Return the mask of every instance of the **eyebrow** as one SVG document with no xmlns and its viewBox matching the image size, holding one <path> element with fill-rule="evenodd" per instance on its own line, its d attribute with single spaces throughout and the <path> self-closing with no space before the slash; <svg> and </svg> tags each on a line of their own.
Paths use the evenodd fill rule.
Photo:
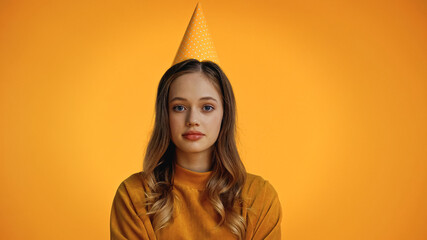
<svg viewBox="0 0 427 240">
<path fill-rule="evenodd" d="M 213 101 L 218 102 L 215 98 L 207 96 L 208 97 L 203 97 L 198 100 L 215 100 Z M 172 99 L 168 102 L 174 102 L 172 101 L 180 100 L 187 101 L 187 99 L 180 97 L 176 97 Z"/>
</svg>

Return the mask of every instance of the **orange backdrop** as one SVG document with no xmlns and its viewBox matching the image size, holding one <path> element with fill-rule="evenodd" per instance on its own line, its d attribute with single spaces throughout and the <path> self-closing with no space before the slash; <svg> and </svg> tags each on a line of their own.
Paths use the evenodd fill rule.
<svg viewBox="0 0 427 240">
<path fill-rule="evenodd" d="M 263 176 L 275 186 L 283 208 L 282 239 L 295 240 L 329 239 L 427 240 L 427 4 L 423 1 L 414 0 L 380 1 L 315 1 L 221 1 L 206 0 L 201 3 L 222 65 L 233 86 L 238 104 L 239 148 L 248 172 Z M 108 239 L 110 210 L 114 194 L 120 182 L 133 173 L 142 170 L 142 159 L 154 119 L 154 104 L 156 88 L 161 76 L 171 64 L 197 2 L 193 1 L 1 1 L 0 6 L 0 132 L 1 175 L 0 222 L 2 239 Z"/>
</svg>

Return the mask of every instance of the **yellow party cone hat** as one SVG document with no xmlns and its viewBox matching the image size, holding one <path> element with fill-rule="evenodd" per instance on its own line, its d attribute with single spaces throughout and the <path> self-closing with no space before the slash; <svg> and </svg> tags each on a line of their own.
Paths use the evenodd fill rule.
<svg viewBox="0 0 427 240">
<path fill-rule="evenodd" d="M 215 50 L 213 42 L 209 33 L 207 25 L 202 10 L 201 4 L 197 3 L 196 7 L 193 13 L 192 17 L 184 35 L 183 39 L 177 53 L 172 65 L 183 61 L 192 58 L 196 59 L 200 61 L 209 60 L 219 64 L 218 56 Z"/>
</svg>

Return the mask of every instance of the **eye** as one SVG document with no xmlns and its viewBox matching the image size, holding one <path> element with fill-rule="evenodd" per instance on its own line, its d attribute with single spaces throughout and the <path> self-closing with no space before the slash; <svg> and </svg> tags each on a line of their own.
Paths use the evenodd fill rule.
<svg viewBox="0 0 427 240">
<path fill-rule="evenodd" d="M 205 105 L 204 108 L 206 110 L 209 112 L 214 110 L 214 107 L 210 105 Z"/>
<path fill-rule="evenodd" d="M 183 109 L 184 111 L 184 106 L 180 105 L 175 105 L 175 107 L 174 105 L 172 109 L 176 111 L 181 112 Z"/>
</svg>

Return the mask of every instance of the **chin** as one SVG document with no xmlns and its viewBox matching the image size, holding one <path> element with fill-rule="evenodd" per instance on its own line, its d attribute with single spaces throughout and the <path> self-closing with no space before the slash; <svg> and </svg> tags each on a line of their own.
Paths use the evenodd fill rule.
<svg viewBox="0 0 427 240">
<path fill-rule="evenodd" d="M 202 152 L 207 150 L 208 149 L 200 148 L 180 148 L 181 151 L 187 153 L 197 153 Z"/>
<path fill-rule="evenodd" d="M 190 153 L 196 153 L 206 151 L 210 148 L 205 146 L 204 146 L 201 144 L 194 144 L 196 143 L 191 144 L 185 143 L 180 146 L 176 146 L 181 152 Z"/>
</svg>

